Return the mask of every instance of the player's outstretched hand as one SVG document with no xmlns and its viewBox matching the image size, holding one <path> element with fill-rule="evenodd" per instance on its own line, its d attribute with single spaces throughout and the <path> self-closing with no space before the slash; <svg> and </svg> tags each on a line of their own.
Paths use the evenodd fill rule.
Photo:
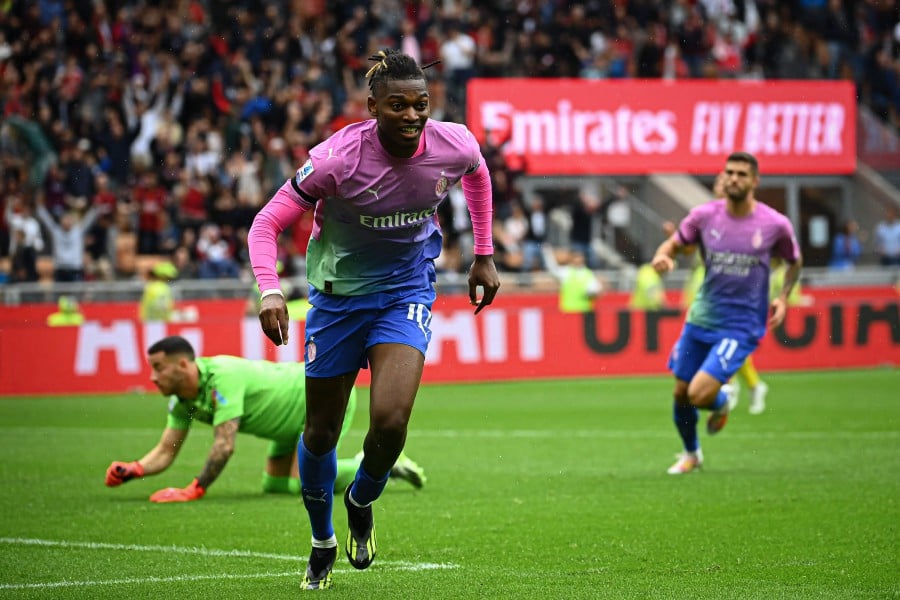
<svg viewBox="0 0 900 600">
<path fill-rule="evenodd" d="M 263 330 L 267 337 L 277 346 L 287 345 L 288 339 L 289 316 L 285 300 L 280 294 L 271 294 L 262 299 L 260 308 L 259 317 L 260 323 Z"/>
<path fill-rule="evenodd" d="M 184 502 L 201 499 L 205 494 L 205 489 L 200 486 L 195 478 L 187 488 L 174 488 L 170 487 L 158 491 L 153 494 L 149 498 L 151 502 L 161 503 Z"/>
<path fill-rule="evenodd" d="M 111 487 L 115 487 L 134 478 L 139 478 L 144 476 L 144 468 L 138 461 L 126 462 L 114 461 L 107 470 L 105 481 L 106 486 Z"/>
<path fill-rule="evenodd" d="M 768 325 L 769 328 L 775 328 L 782 324 L 785 318 L 787 310 L 787 305 L 783 298 L 779 297 L 775 297 L 770 304 L 770 307 Z"/>
<path fill-rule="evenodd" d="M 476 255 L 473 263 L 469 271 L 468 282 L 468 287 L 470 302 L 473 306 L 477 306 L 474 314 L 478 314 L 484 308 L 492 303 L 500 286 L 500 280 L 493 259 L 493 255 Z M 480 302 L 477 297 L 477 288 L 482 287 L 483 293 Z"/>
<path fill-rule="evenodd" d="M 653 258 L 651 262 L 652 267 L 661 275 L 669 272 L 674 269 L 674 260 L 666 254 L 658 253 Z"/>
</svg>

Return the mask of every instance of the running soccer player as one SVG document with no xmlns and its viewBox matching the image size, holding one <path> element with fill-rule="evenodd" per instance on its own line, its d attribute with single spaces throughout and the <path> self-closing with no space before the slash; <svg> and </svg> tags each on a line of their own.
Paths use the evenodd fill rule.
<svg viewBox="0 0 900 600">
<path fill-rule="evenodd" d="M 296 448 L 305 421 L 304 364 L 255 361 L 233 356 L 196 357 L 191 343 L 179 336 L 169 336 L 149 346 L 148 353 L 152 381 L 164 395 L 171 396 L 167 424 L 158 444 L 139 460 L 130 462 L 115 461 L 107 468 L 106 486 L 114 487 L 132 479 L 160 473 L 171 465 L 179 452 L 195 420 L 214 426 L 214 442 L 202 471 L 186 488 L 166 488 L 151 495 L 151 502 L 182 502 L 200 499 L 221 473 L 234 451 L 237 433 L 248 433 L 271 441 L 262 486 L 264 492 L 300 494 L 300 484 L 297 475 Z M 391 470 L 391 476 L 405 480 L 418 488 L 426 481 L 423 469 L 403 454 Z M 342 489 L 351 483 L 361 458 L 339 459 L 335 487 Z M 356 389 L 350 392 L 346 418 L 340 436 L 344 436 L 350 425 L 356 404 Z"/>
<path fill-rule="evenodd" d="M 750 400 L 748 412 L 752 415 L 758 415 L 765 411 L 766 399 L 769 389 L 767 383 L 762 380 L 754 363 L 753 354 L 749 354 L 736 373 L 736 377 L 728 382 L 733 388 L 735 396 L 734 405 L 737 405 L 740 392 L 740 381 L 744 383 L 750 396 Z M 696 256 L 692 259 L 694 263 L 689 277 L 685 284 L 682 305 L 687 308 L 693 301 L 705 277 L 705 266 L 701 256 Z M 715 199 L 725 199 L 725 172 L 720 172 L 715 179 L 712 190 Z M 684 252 L 693 252 L 693 248 L 685 247 Z M 775 273 L 774 265 L 772 265 L 770 279 Z M 797 292 L 799 281 L 794 290 L 792 297 Z M 775 297 L 770 293 L 770 298 Z"/>
<path fill-rule="evenodd" d="M 784 319 L 789 295 L 800 274 L 802 258 L 790 221 L 782 214 L 755 199 L 754 192 L 760 182 L 757 158 L 747 153 L 737 151 L 727 157 L 724 173 L 725 197 L 696 207 L 681 221 L 675 233 L 659 246 L 652 261 L 658 272 L 665 273 L 673 268 L 675 255 L 686 246 L 697 244 L 701 247 L 706 273 L 700 289 L 688 312 L 682 332 L 671 353 L 669 365 L 675 376 L 674 399 L 674 421 L 685 450 L 668 470 L 669 474 L 689 473 L 702 467 L 703 457 L 697 433 L 698 408 L 712 411 L 707 423 L 707 433 L 713 436 L 723 428 L 736 399 L 734 389 L 726 383 L 755 349 L 768 328 L 778 326 Z M 784 285 L 778 296 L 769 301 L 770 260 L 774 256 L 788 262 Z"/>
<path fill-rule="evenodd" d="M 364 443 L 364 459 L 344 497 L 349 525 L 345 551 L 352 566 L 365 570 L 376 556 L 376 542 L 371 504 L 381 495 L 393 465 L 403 448 L 431 334 L 431 308 L 435 298 L 435 259 L 441 253 L 442 239 L 436 208 L 460 179 L 473 225 L 475 258 L 468 275 L 469 297 L 476 314 L 493 302 L 500 284 L 493 260 L 491 187 L 489 174 L 477 141 L 463 124 L 429 121 L 430 105 L 424 70 L 409 56 L 388 48 L 371 57 L 375 64 L 368 72 L 370 120 L 345 127 L 312 149 L 309 159 L 257 214 L 249 234 L 250 259 L 262 294 L 260 320 L 263 331 L 276 345 L 288 342 L 288 315 L 276 271 L 276 238 L 307 211 L 314 210 L 314 227 L 306 255 L 311 307 L 305 331 L 307 422 L 298 448 L 302 494 L 312 529 L 312 549 L 301 589 L 330 588 L 337 547 L 332 518 L 337 440 L 349 395 L 360 369 L 371 367 L 370 423 Z"/>
</svg>

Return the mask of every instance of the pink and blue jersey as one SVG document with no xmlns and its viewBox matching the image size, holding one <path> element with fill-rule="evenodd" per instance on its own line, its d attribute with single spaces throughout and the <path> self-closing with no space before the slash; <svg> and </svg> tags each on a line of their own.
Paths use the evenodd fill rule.
<svg viewBox="0 0 900 600">
<path fill-rule="evenodd" d="M 438 205 L 447 197 L 449 188 L 459 182 L 463 175 L 474 173 L 482 163 L 479 144 L 464 125 L 428 120 L 419 152 L 410 158 L 398 158 L 389 154 L 379 142 L 375 119 L 345 127 L 311 150 L 309 159 L 297 172 L 289 186 L 285 185 L 279 193 L 289 194 L 301 210 L 314 209 L 314 225 L 307 251 L 307 275 L 309 283 L 318 291 L 339 296 L 358 296 L 408 287 L 421 288 L 429 285 L 427 265 L 441 253 L 442 237 L 437 216 Z M 493 253 L 489 247 L 475 253 Z"/>
<path fill-rule="evenodd" d="M 799 259 L 800 251 L 791 223 L 784 215 L 759 201 L 752 213 L 743 217 L 732 216 L 727 211 L 725 199 L 719 199 L 694 208 L 680 224 L 677 234 L 681 242 L 688 245 L 698 244 L 704 259 L 706 274 L 700 289 L 688 312 L 686 322 L 708 329 L 740 332 L 757 341 L 765 334 L 768 314 L 770 260 L 774 255 L 792 263 Z"/>
</svg>

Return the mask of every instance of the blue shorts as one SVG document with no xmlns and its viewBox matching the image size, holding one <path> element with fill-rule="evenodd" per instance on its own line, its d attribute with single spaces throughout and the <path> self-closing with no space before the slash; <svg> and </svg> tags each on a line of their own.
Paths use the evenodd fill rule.
<svg viewBox="0 0 900 600">
<path fill-rule="evenodd" d="M 432 316 L 431 311 L 436 295 L 433 285 L 426 288 L 358 296 L 333 296 L 312 290 L 310 300 L 312 307 L 306 316 L 305 343 L 306 376 L 317 378 L 333 377 L 368 367 L 367 349 L 377 344 L 397 343 L 415 347 L 425 356 L 432 334 L 430 328 Z"/>
<path fill-rule="evenodd" d="M 722 383 L 728 382 L 758 345 L 758 340 L 746 337 L 746 334 L 733 331 L 715 331 L 686 323 L 669 357 L 668 366 L 677 379 L 689 382 L 698 371 L 704 371 Z"/>
</svg>

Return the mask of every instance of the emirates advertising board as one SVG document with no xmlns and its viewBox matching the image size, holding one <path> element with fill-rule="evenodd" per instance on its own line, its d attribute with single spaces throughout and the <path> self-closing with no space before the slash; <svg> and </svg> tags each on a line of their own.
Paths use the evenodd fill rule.
<svg viewBox="0 0 900 600">
<path fill-rule="evenodd" d="M 644 312 L 629 310 L 627 293 L 610 293 L 601 297 L 594 312 L 565 315 L 558 310 L 556 294 L 501 294 L 491 306 L 476 316 L 465 295 L 439 296 L 432 313 L 432 338 L 426 358 L 425 383 L 480 382 L 557 378 L 638 375 L 669 375 L 666 366 L 668 355 L 681 329 L 684 317 L 674 292 L 664 310 Z M 261 331 L 257 317 L 244 315 L 243 300 L 205 300 L 192 303 L 199 318 L 189 323 L 143 323 L 137 319 L 136 303 L 82 303 L 85 320 L 81 326 L 47 327 L 45 318 L 56 309 L 51 303 L 5 308 L 0 314 L 0 396 L 141 391 L 155 394 L 145 354 L 147 346 L 167 335 L 180 335 L 190 340 L 199 355 L 226 354 L 277 361 L 303 360 L 303 322 L 291 321 L 288 345 L 275 347 Z M 900 297 L 893 287 L 805 289 L 814 301 L 808 306 L 790 308 L 785 325 L 765 336 L 753 358 L 763 371 L 900 366 Z M 370 372 L 363 370 L 357 382 L 367 386 Z"/>
<path fill-rule="evenodd" d="M 856 102 L 854 85 L 844 81 L 757 81 L 523 79 L 472 79 L 467 88 L 467 124 L 480 142 L 502 146 L 505 153 L 520 158 L 528 175 L 644 175 L 656 173 L 712 174 L 720 171 L 729 152 L 748 151 L 758 158 L 762 175 L 833 175 L 854 173 L 856 166 Z"/>
</svg>

